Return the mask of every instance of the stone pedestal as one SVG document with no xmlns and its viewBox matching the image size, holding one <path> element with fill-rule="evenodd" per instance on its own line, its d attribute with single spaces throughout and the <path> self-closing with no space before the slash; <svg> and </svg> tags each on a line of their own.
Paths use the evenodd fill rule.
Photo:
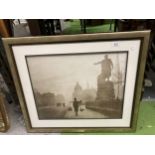
<svg viewBox="0 0 155 155">
<path fill-rule="evenodd" d="M 96 99 L 98 102 L 103 101 L 107 101 L 109 102 L 114 100 L 115 98 L 114 90 L 114 86 L 113 82 L 109 81 L 105 81 L 105 79 L 104 79 L 102 74 L 101 73 L 98 77 L 98 82 L 97 93 L 97 97 Z"/>
</svg>

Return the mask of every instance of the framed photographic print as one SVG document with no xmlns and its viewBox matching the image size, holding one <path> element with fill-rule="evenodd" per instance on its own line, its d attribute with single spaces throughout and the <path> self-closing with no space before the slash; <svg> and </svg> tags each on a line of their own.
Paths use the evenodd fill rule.
<svg viewBox="0 0 155 155">
<path fill-rule="evenodd" d="M 0 95 L 0 132 L 6 132 L 9 128 L 9 121 L 5 106 L 4 103 L 5 105 L 5 100 L 1 92 Z"/>
<path fill-rule="evenodd" d="M 3 39 L 4 45 L 6 50 L 7 56 L 23 113 L 28 132 L 101 132 L 105 131 L 112 132 L 125 132 L 135 130 L 139 104 L 140 100 L 146 58 L 149 39 L 149 31 L 138 31 L 140 32 L 102 33 L 94 34 L 72 35 L 40 37 L 10 38 Z"/>
</svg>

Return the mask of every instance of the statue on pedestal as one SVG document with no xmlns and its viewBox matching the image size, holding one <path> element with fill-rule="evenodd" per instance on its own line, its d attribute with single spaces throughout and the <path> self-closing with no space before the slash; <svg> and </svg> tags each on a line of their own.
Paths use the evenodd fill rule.
<svg viewBox="0 0 155 155">
<path fill-rule="evenodd" d="M 113 68 L 113 64 L 111 59 L 107 57 L 109 56 L 107 55 L 104 56 L 106 57 L 102 60 L 94 64 L 95 65 L 101 64 L 101 72 L 99 76 L 98 74 L 97 83 L 97 96 L 96 100 L 100 102 L 105 101 L 110 101 L 114 100 L 115 97 L 114 92 L 114 85 L 112 81 L 110 81 L 111 73 L 111 72 Z"/>
</svg>

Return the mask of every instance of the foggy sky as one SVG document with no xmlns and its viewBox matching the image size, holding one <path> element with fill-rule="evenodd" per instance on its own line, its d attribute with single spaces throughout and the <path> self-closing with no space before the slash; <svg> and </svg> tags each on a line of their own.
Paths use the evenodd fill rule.
<svg viewBox="0 0 155 155">
<path fill-rule="evenodd" d="M 41 93 L 45 93 L 50 92 L 55 94 L 55 95 L 59 94 L 63 94 L 67 100 L 67 101 L 72 100 L 72 96 L 73 90 L 77 82 L 85 89 L 89 85 L 90 88 L 94 88 L 97 89 L 97 77 L 101 72 L 101 65 L 94 65 L 94 63 L 103 60 L 105 54 L 94 54 L 88 55 L 69 55 L 61 56 L 63 55 L 55 56 L 43 56 L 27 57 L 27 60 L 31 78 L 33 86 L 34 89 Z M 126 53 L 120 53 L 119 56 L 119 62 L 120 68 L 123 73 L 125 72 L 126 58 Z M 112 77 L 117 71 L 117 54 L 109 54 L 108 57 L 112 60 L 114 67 L 112 71 Z"/>
</svg>

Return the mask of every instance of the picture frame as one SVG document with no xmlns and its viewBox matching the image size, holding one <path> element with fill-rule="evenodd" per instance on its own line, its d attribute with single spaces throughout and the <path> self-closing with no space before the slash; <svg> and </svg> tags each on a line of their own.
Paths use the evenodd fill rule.
<svg viewBox="0 0 155 155">
<path fill-rule="evenodd" d="M 4 38 L 3 41 L 12 74 L 26 125 L 28 132 L 128 132 L 135 131 L 143 81 L 150 31 L 137 31 L 133 32 L 103 33 L 92 34 L 71 35 L 16 38 Z"/>
<path fill-rule="evenodd" d="M 5 132 L 9 129 L 10 125 L 8 116 L 5 106 L 5 102 L 6 102 L 4 97 L 2 93 L 0 93 L 0 132 Z"/>
</svg>

